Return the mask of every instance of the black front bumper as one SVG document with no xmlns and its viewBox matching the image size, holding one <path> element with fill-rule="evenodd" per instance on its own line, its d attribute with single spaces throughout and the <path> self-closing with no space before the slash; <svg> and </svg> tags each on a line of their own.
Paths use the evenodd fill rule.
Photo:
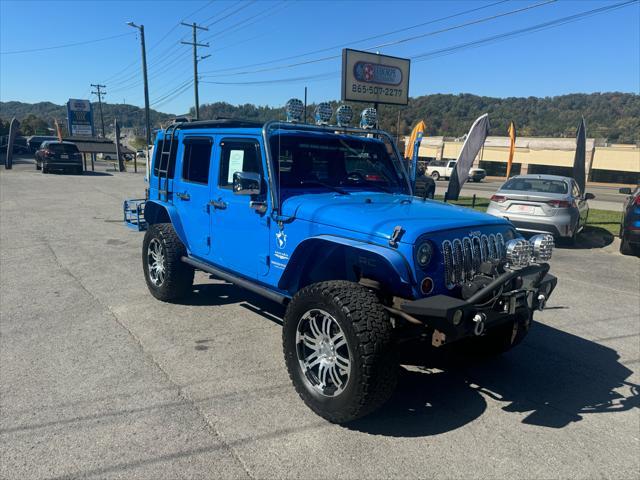
<svg viewBox="0 0 640 480">
<path fill-rule="evenodd" d="M 404 303 L 400 307 L 403 312 L 421 321 L 426 326 L 434 329 L 444 334 L 447 343 L 466 337 L 478 335 L 479 317 L 483 323 L 482 331 L 491 329 L 519 317 L 525 316 L 530 318 L 533 311 L 542 307 L 553 291 L 557 283 L 557 278 L 549 273 L 549 264 L 536 264 L 518 270 L 508 271 L 498 276 L 483 288 L 466 300 L 446 295 L 438 295 Z M 508 288 L 516 277 L 522 278 L 522 287 L 517 289 Z M 538 299 L 542 295 L 545 299 Z"/>
</svg>

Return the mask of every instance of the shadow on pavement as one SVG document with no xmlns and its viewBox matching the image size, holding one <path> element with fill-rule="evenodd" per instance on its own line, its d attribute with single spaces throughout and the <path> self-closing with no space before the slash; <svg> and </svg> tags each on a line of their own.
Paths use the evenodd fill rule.
<svg viewBox="0 0 640 480">
<path fill-rule="evenodd" d="M 484 357 L 469 353 L 464 344 L 456 344 L 436 350 L 427 343 L 415 342 L 403 345 L 398 387 L 389 402 L 369 416 L 349 424 L 347 428 L 374 434 L 398 437 L 411 437 L 435 435 L 459 428 L 481 416 L 487 408 L 485 396 L 501 402 L 505 412 L 526 413 L 522 423 L 551 428 L 562 428 L 580 420 L 587 414 L 612 413 L 640 407 L 640 386 L 626 380 L 633 372 L 620 362 L 618 353 L 613 349 L 541 323 L 535 323 L 524 343 L 499 357 Z M 284 307 L 227 283 L 196 285 L 194 293 L 183 302 L 192 305 L 219 305 L 237 303 L 275 323 L 282 324 Z"/>
<path fill-rule="evenodd" d="M 578 236 L 574 244 L 572 245 L 564 245 L 560 242 L 558 242 L 558 246 L 562 248 L 581 249 L 592 249 L 605 247 L 611 244 L 614 239 L 614 235 L 604 228 L 591 225 L 587 225 Z"/>
<path fill-rule="evenodd" d="M 404 361 L 419 365 L 415 371 L 404 370 L 400 377 L 399 387 L 390 401 L 374 414 L 348 425 L 349 428 L 374 434 L 404 437 L 426 436 L 453 430 L 478 418 L 486 408 L 485 395 L 503 404 L 502 411 L 527 414 L 522 423 L 551 428 L 561 428 L 581 420 L 585 414 L 610 413 L 629 410 L 640 406 L 639 386 L 626 380 L 633 372 L 620 362 L 617 352 L 613 349 L 537 322 L 529 335 L 522 345 L 499 357 L 489 358 L 472 357 L 452 348 L 442 351 L 420 352 L 420 346 L 414 344 L 404 356 Z"/>
</svg>

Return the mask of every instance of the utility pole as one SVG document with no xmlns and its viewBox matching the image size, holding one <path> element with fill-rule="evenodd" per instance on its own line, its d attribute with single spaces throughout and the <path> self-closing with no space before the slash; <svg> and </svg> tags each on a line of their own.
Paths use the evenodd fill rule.
<svg viewBox="0 0 640 480">
<path fill-rule="evenodd" d="M 205 47 L 209 47 L 209 44 L 199 44 L 197 41 L 197 29 L 208 31 L 207 27 L 198 26 L 194 21 L 192 24 L 181 22 L 181 25 L 193 28 L 192 29 L 193 37 L 193 42 L 187 42 L 181 41 L 180 43 L 193 46 L 194 77 L 195 110 L 195 119 L 198 120 L 199 118 L 199 106 L 198 83 L 198 69 L 197 67 L 198 63 L 197 48 L 198 46 Z"/>
<path fill-rule="evenodd" d="M 99 108 L 101 123 L 102 137 L 106 139 L 105 135 L 104 120 L 102 106 L 102 95 L 106 95 L 106 92 L 100 90 L 106 88 L 106 85 L 94 84 L 90 84 L 91 86 L 96 88 L 96 91 L 92 91 L 91 93 L 97 95 L 99 104 Z"/>
<path fill-rule="evenodd" d="M 138 29 L 140 33 L 142 56 L 143 79 L 144 83 L 145 111 L 146 135 L 146 157 L 149 158 L 149 146 L 151 143 L 151 130 L 150 121 L 149 98 L 148 84 L 147 71 L 146 52 L 144 30 L 144 25 L 139 25 L 139 26 L 132 22 L 127 22 L 127 25 Z M 137 162 L 134 156 L 134 172 L 137 172 Z"/>
</svg>

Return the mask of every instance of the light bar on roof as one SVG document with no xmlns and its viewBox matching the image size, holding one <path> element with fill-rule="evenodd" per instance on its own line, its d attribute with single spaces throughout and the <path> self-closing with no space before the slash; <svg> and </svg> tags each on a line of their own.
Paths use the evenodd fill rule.
<svg viewBox="0 0 640 480">
<path fill-rule="evenodd" d="M 285 109 L 287 122 L 300 122 L 304 113 L 304 105 L 302 101 L 296 98 L 291 98 L 286 102 Z"/>
<path fill-rule="evenodd" d="M 336 117 L 337 125 L 341 127 L 345 127 L 349 125 L 353 117 L 353 112 L 352 108 L 348 105 L 343 104 L 337 109 L 336 113 Z"/>
<path fill-rule="evenodd" d="M 326 102 L 321 102 L 323 103 L 318 104 L 315 110 L 315 120 L 317 125 L 328 125 L 330 121 L 333 114 L 333 111 L 330 104 Z"/>
<path fill-rule="evenodd" d="M 372 129 L 376 126 L 377 120 L 377 112 L 375 108 L 367 108 L 362 111 L 361 116 L 360 127 L 364 129 Z"/>
</svg>

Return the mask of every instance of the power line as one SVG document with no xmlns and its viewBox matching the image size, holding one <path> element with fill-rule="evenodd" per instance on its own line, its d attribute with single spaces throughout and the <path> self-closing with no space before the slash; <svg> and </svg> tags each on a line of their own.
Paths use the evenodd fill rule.
<svg viewBox="0 0 640 480">
<path fill-rule="evenodd" d="M 417 28 L 442 21 L 461 16 L 498 5 L 512 0 L 500 0 L 489 4 L 485 5 L 453 14 L 399 29 L 353 41 L 332 46 L 308 52 L 257 63 L 250 64 L 237 67 L 233 67 L 217 70 L 217 72 L 222 72 L 271 64 L 275 62 L 285 61 L 334 50 L 337 48 L 344 48 L 367 41 L 395 34 L 401 32 Z"/>
<path fill-rule="evenodd" d="M 185 92 L 191 87 L 193 82 L 192 80 L 188 80 L 188 81 L 172 89 L 167 93 L 155 101 L 151 104 L 156 108 L 161 105 L 166 103 L 176 98 L 180 95 Z"/>
<path fill-rule="evenodd" d="M 316 80 L 332 78 L 339 75 L 339 72 L 325 72 L 325 73 L 313 75 L 280 79 L 258 81 L 236 82 L 229 82 L 207 81 L 204 80 L 200 82 L 202 83 L 220 85 L 264 85 L 280 83 L 290 83 L 294 82 Z"/>
<path fill-rule="evenodd" d="M 90 84 L 91 86 L 96 88 L 96 91 L 92 91 L 91 94 L 97 95 L 99 104 L 99 110 L 101 122 L 102 137 L 105 138 L 104 119 L 102 107 L 102 95 L 106 95 L 106 92 L 100 90 L 107 87 L 105 85 L 97 84 Z"/>
<path fill-rule="evenodd" d="M 490 43 L 494 43 L 500 41 L 530 33 L 534 33 L 577 21 L 592 16 L 604 13 L 625 7 L 634 3 L 638 3 L 640 0 L 629 0 L 616 4 L 602 7 L 563 17 L 531 26 L 476 40 L 410 56 L 412 62 L 419 62 L 428 60 Z M 230 82 L 202 81 L 202 83 L 210 83 L 220 85 L 248 85 L 271 84 L 300 81 L 325 78 L 329 78 L 339 76 L 339 73 L 326 72 L 326 73 L 305 77 L 295 77 L 263 81 L 247 82 Z"/>
<path fill-rule="evenodd" d="M 168 30 L 160 39 L 152 44 L 148 50 L 148 53 L 152 51 L 157 47 L 172 33 L 180 26 L 180 22 L 177 22 L 173 27 Z M 136 59 L 129 64 L 107 79 L 102 82 L 107 83 L 119 77 L 120 75 L 134 67 L 138 62 Z M 203 10 L 212 4 L 216 0 L 211 0 L 203 6 L 195 10 L 188 14 L 185 18 L 188 18 Z M 117 83 L 123 83 L 121 78 Z M 149 67 L 154 63 L 150 62 Z M 175 43 L 171 46 L 174 47 Z"/>
<path fill-rule="evenodd" d="M 260 11 L 259 12 L 236 23 L 205 38 L 204 40 L 209 40 L 213 38 L 218 37 L 231 30 L 232 32 L 234 28 L 240 26 L 237 30 L 244 28 L 251 25 L 272 15 L 274 10 L 280 7 L 284 4 L 286 4 L 286 0 L 283 1 Z M 261 17 L 253 22 L 248 22 L 258 17 Z M 264 14 L 271 11 L 272 13 L 266 16 Z"/>
<path fill-rule="evenodd" d="M 0 55 L 8 55 L 25 53 L 29 53 L 64 48 L 72 47 L 90 44 L 109 40 L 126 36 L 132 35 L 134 33 L 125 33 L 121 34 L 105 37 L 79 42 L 72 43 L 53 46 L 29 49 L 10 51 L 0 52 Z"/>
<path fill-rule="evenodd" d="M 237 9 L 226 15 L 208 24 L 207 27 L 211 27 L 211 26 L 216 24 L 223 20 L 232 16 L 246 8 L 252 4 L 257 0 L 250 0 L 250 1 L 241 6 Z"/>
<path fill-rule="evenodd" d="M 617 4 L 606 6 L 553 20 L 528 27 L 483 38 L 475 41 L 458 44 L 453 46 L 435 50 L 412 56 L 411 58 L 413 62 L 419 62 L 461 51 L 466 49 L 471 48 L 530 33 L 536 33 L 540 31 L 570 23 L 592 16 L 622 8 L 629 5 L 640 2 L 640 0 L 629 0 Z"/>
<path fill-rule="evenodd" d="M 197 47 L 209 47 L 209 43 L 198 43 L 197 38 L 197 30 L 209 31 L 207 27 L 199 26 L 194 22 L 191 24 L 181 22 L 181 25 L 193 28 L 192 29 L 192 34 L 193 38 L 192 42 L 181 41 L 182 44 L 191 45 L 193 49 L 194 86 L 195 106 L 195 119 L 199 120 L 199 105 L 198 82 L 198 71 L 197 67 L 199 62 L 197 52 Z"/>
</svg>

